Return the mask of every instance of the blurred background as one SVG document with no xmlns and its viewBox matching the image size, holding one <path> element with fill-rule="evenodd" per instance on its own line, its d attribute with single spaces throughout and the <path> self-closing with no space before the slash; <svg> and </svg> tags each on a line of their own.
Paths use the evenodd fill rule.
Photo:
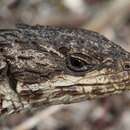
<svg viewBox="0 0 130 130">
<path fill-rule="evenodd" d="M 10 28 L 15 27 L 15 24 L 20 23 L 24 23 L 32 25 L 40 24 L 41 25 L 49 25 L 70 26 L 83 28 L 96 31 L 104 35 L 108 38 L 121 46 L 130 52 L 130 0 L 0 0 L 0 28 Z M 55 112 L 49 113 L 47 117 L 43 120 L 41 120 L 40 125 L 33 130 L 130 130 L 130 93 L 123 93 L 123 94 L 85 102 L 72 104 L 70 105 L 60 106 Z M 1 130 L 4 127 L 12 128 L 21 123 L 26 119 L 31 118 L 32 114 L 26 114 L 24 115 L 17 115 L 10 119 L 2 126 L 0 126 Z M 46 109 L 45 112 L 49 112 Z"/>
</svg>

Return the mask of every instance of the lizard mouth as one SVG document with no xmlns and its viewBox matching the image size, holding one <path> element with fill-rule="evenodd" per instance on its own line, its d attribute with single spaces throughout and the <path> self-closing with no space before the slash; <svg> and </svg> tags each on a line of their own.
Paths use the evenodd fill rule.
<svg viewBox="0 0 130 130">
<path fill-rule="evenodd" d="M 107 95 L 112 95 L 116 93 L 121 93 L 121 92 L 129 89 L 130 83 L 130 72 L 128 71 L 123 71 L 121 72 L 102 75 L 97 75 L 96 78 L 90 76 L 89 78 L 91 78 L 91 81 L 87 81 L 90 80 L 86 77 L 83 77 L 85 78 L 79 80 L 77 83 L 69 85 L 63 86 L 55 86 L 55 89 L 59 90 L 54 94 L 56 98 L 57 97 L 61 95 L 68 95 L 66 96 L 70 97 L 70 102 L 77 102 L 77 100 L 81 100 L 82 101 L 87 99 L 91 99 L 99 97 L 103 97 Z M 93 81 L 95 82 L 90 82 Z"/>
<path fill-rule="evenodd" d="M 67 76 L 63 78 L 63 76 L 61 79 L 57 77 L 51 84 L 47 83 L 31 85 L 26 85 L 21 88 L 21 92 L 19 88 L 19 90 L 18 94 L 24 99 L 24 101 L 28 102 L 29 104 L 33 104 L 37 105 L 45 102 L 47 104 L 60 104 L 72 103 L 81 101 L 85 101 L 87 99 L 92 99 L 100 97 L 103 97 L 107 95 L 111 95 L 116 93 L 120 93 L 125 90 L 129 89 L 130 83 L 130 72 L 128 71 L 121 71 L 123 72 L 104 74 L 99 74 L 95 76 L 90 76 L 88 77 L 87 75 L 81 78 L 78 78 Z M 73 82 L 67 82 L 69 81 L 67 80 L 72 81 L 73 79 Z M 28 101 L 26 100 L 27 98 L 28 100 Z"/>
<path fill-rule="evenodd" d="M 92 84 L 76 84 L 68 86 L 57 86 L 56 89 L 60 89 L 63 94 L 69 94 L 73 96 L 82 95 L 86 95 L 89 99 L 90 94 L 91 96 L 90 98 L 97 96 L 101 96 L 99 97 L 106 95 L 112 94 L 113 92 L 113 94 L 118 92 L 126 90 L 127 86 L 129 86 L 130 85 L 130 81 L 128 80 L 123 80 L 125 81 L 117 82 L 112 82 L 111 84 L 111 82 L 103 84 L 104 83 Z"/>
</svg>

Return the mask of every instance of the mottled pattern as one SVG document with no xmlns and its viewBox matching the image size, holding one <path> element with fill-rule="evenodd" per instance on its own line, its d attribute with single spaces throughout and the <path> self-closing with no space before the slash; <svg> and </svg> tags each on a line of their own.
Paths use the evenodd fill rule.
<svg viewBox="0 0 130 130">
<path fill-rule="evenodd" d="M 103 36 L 95 32 L 90 31 L 82 29 L 74 28 L 62 27 L 40 26 L 18 25 L 16 29 L 10 29 L 0 30 L 0 78 L 1 82 L 0 97 L 0 106 L 1 114 L 11 113 L 23 110 L 24 107 L 28 107 L 35 108 L 53 104 L 68 103 L 83 101 L 87 99 L 91 99 L 121 92 L 125 90 L 129 89 L 130 69 L 130 54 L 120 47 Z"/>
</svg>

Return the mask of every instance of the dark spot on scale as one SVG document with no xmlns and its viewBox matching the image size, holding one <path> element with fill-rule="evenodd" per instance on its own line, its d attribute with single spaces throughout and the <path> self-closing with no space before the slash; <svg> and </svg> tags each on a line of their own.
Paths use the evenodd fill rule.
<svg viewBox="0 0 130 130">
<path fill-rule="evenodd" d="M 92 93 L 96 95 L 101 95 L 105 93 L 101 91 L 103 90 L 102 89 L 97 87 L 98 88 L 94 88 L 92 91 Z"/>
<path fill-rule="evenodd" d="M 41 90 L 32 91 L 30 90 L 22 90 L 20 93 L 21 97 L 25 99 L 29 99 L 27 98 L 35 100 L 40 99 L 40 98 L 43 94 L 43 91 Z"/>
<path fill-rule="evenodd" d="M 63 54 L 64 55 L 66 55 L 69 50 L 67 47 L 60 47 L 59 50 L 59 52 Z"/>
</svg>

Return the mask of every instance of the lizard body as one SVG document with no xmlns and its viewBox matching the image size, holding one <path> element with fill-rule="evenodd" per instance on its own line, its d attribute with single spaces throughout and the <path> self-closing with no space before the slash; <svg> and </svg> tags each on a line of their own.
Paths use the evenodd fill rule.
<svg viewBox="0 0 130 130">
<path fill-rule="evenodd" d="M 26 107 L 30 107 L 31 108 L 46 105 L 77 102 L 95 98 L 102 97 L 108 95 L 119 93 L 129 89 L 130 81 L 130 54 L 122 48 L 98 33 L 91 31 L 82 29 L 74 28 L 63 27 L 41 26 L 18 25 L 16 29 L 0 29 L 0 88 L 0 95 L 1 107 L 0 105 L 1 114 L 7 114 L 19 111 Z"/>
</svg>

